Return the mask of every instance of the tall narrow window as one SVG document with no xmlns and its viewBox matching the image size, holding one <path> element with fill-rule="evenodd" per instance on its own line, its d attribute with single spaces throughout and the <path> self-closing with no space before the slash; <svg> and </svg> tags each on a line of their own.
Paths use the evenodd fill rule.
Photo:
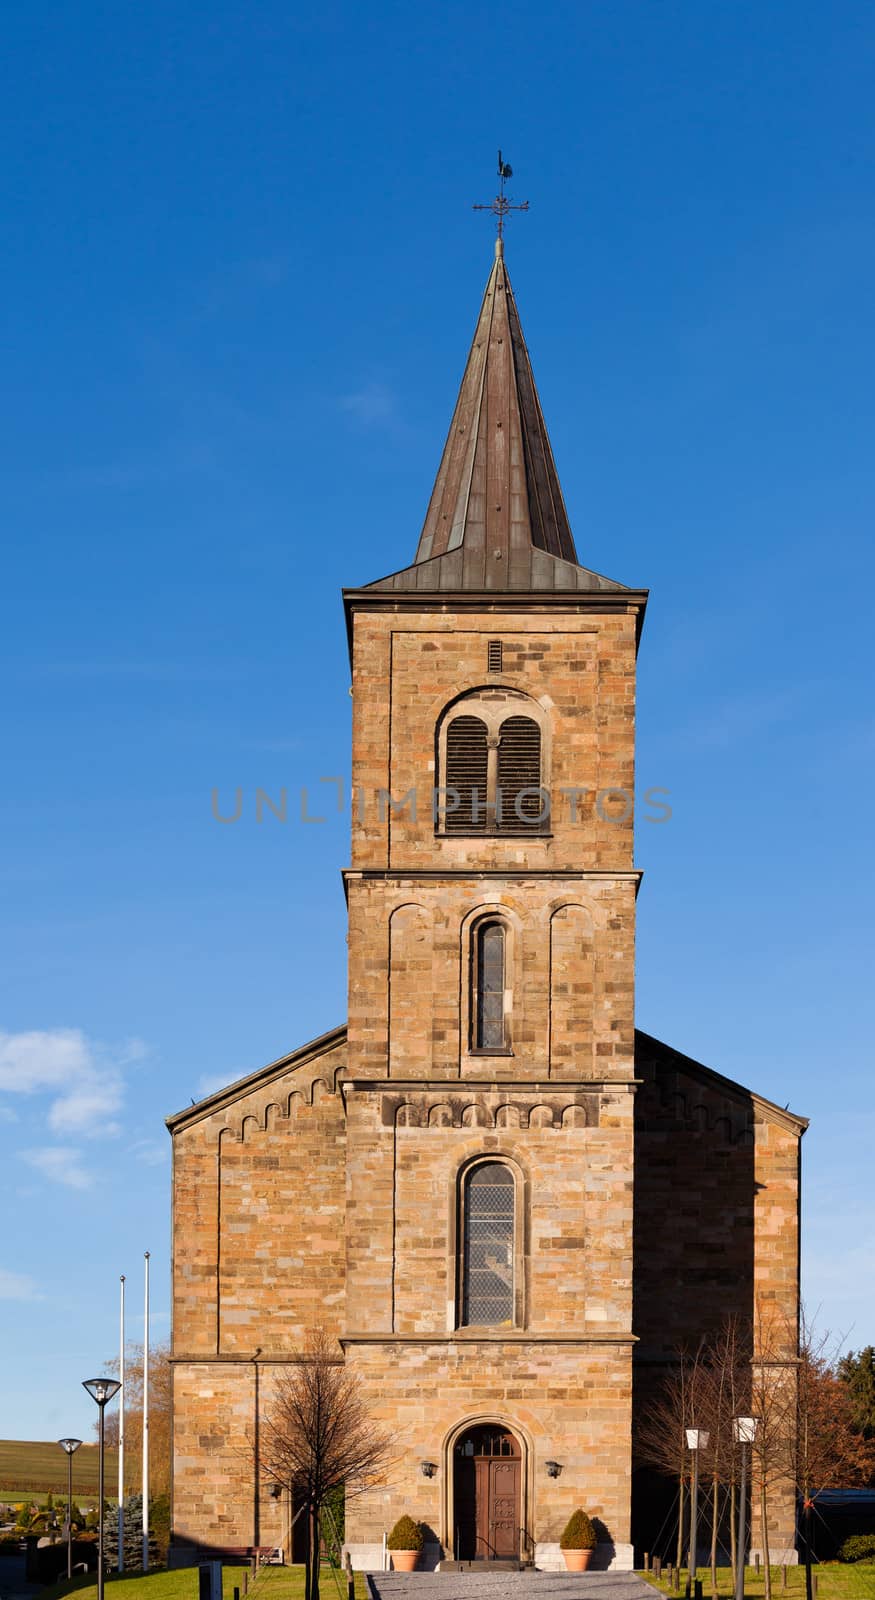
<svg viewBox="0 0 875 1600">
<path fill-rule="evenodd" d="M 541 776 L 541 747 L 540 728 L 533 719 L 522 716 L 512 716 L 501 722 L 498 752 L 498 788 L 500 792 L 500 826 L 508 829 L 540 821 L 544 799 L 540 792 Z"/>
<path fill-rule="evenodd" d="M 474 993 L 472 997 L 473 1043 L 475 1050 L 505 1050 L 507 1044 L 504 1003 L 505 997 L 505 927 L 500 921 L 490 920 L 479 924 L 475 929 L 473 960 Z"/>
<path fill-rule="evenodd" d="M 461 1303 L 463 1325 L 499 1326 L 514 1323 L 514 1257 L 515 1187 L 512 1172 L 502 1163 L 484 1163 L 473 1168 L 465 1179 L 463 1191 L 464 1225 L 464 1252 Z"/>
<path fill-rule="evenodd" d="M 446 796 L 445 828 L 448 833 L 486 833 L 488 756 L 486 724 L 479 718 L 467 714 L 453 718 L 447 730 L 445 788 L 456 793 Z"/>
</svg>

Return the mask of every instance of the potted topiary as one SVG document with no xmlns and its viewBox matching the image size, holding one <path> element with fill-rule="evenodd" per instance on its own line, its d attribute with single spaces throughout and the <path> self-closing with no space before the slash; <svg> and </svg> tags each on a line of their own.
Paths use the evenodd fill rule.
<svg viewBox="0 0 875 1600">
<path fill-rule="evenodd" d="M 398 1571 L 410 1572 L 415 1569 L 423 1546 L 423 1534 L 421 1525 L 408 1515 L 403 1515 L 396 1523 L 388 1537 L 387 1545 L 392 1557 L 393 1568 Z"/>
<path fill-rule="evenodd" d="M 560 1539 L 560 1547 L 563 1552 L 567 1569 L 573 1571 L 583 1571 L 588 1567 L 592 1552 L 597 1542 L 595 1529 L 591 1520 L 583 1510 L 578 1508 L 571 1516 Z"/>
</svg>

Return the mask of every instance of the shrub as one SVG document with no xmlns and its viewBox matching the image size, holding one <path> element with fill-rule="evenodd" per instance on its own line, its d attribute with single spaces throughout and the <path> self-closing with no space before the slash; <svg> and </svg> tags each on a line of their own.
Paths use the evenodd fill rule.
<svg viewBox="0 0 875 1600">
<path fill-rule="evenodd" d="M 415 1521 L 408 1515 L 404 1515 L 396 1523 L 388 1537 L 387 1544 L 389 1550 L 413 1550 L 420 1551 L 423 1546 L 423 1534 L 421 1524 Z"/>
<path fill-rule="evenodd" d="M 850 1563 L 868 1559 L 875 1559 L 875 1533 L 871 1534 L 859 1534 L 848 1537 L 841 1546 L 838 1552 L 839 1561 Z"/>
<path fill-rule="evenodd" d="M 588 1515 L 579 1507 L 571 1516 L 560 1538 L 560 1548 L 564 1550 L 572 1550 L 591 1549 L 595 1548 L 597 1542 L 595 1529 Z"/>
</svg>

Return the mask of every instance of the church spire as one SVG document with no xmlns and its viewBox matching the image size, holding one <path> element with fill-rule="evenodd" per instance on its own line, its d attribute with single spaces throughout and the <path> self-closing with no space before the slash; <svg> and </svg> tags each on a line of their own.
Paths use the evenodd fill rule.
<svg viewBox="0 0 875 1600">
<path fill-rule="evenodd" d="M 413 565 L 367 586 L 371 588 L 444 592 L 624 589 L 622 585 L 580 566 L 505 261 L 503 239 L 499 237 L 466 367 Z"/>
<path fill-rule="evenodd" d="M 492 267 L 442 459 L 415 559 L 416 564 L 463 546 L 469 555 L 468 568 L 479 567 L 483 587 L 510 587 L 508 573 L 512 565 L 529 567 L 529 552 L 533 547 L 576 564 L 577 556 L 504 257 L 503 240 L 498 237 Z"/>
</svg>

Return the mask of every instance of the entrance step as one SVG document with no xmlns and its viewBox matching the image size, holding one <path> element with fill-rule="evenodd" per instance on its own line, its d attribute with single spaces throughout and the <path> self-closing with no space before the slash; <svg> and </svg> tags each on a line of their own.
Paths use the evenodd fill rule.
<svg viewBox="0 0 875 1600">
<path fill-rule="evenodd" d="M 588 1572 L 579 1574 L 544 1572 L 529 1568 L 516 1571 L 496 1570 L 501 1564 L 489 1562 L 489 1572 L 459 1570 L 473 1564 L 453 1563 L 450 1571 L 442 1563 L 442 1570 L 434 1572 L 394 1573 L 369 1573 L 366 1580 L 373 1600 L 656 1600 L 654 1589 L 633 1572 Z"/>
<path fill-rule="evenodd" d="M 472 1559 L 459 1561 L 443 1560 L 438 1564 L 437 1571 L 441 1573 L 452 1572 L 480 1573 L 485 1574 L 500 1572 L 519 1572 L 530 1569 L 529 1564 L 514 1559 L 476 1560 Z"/>
</svg>

